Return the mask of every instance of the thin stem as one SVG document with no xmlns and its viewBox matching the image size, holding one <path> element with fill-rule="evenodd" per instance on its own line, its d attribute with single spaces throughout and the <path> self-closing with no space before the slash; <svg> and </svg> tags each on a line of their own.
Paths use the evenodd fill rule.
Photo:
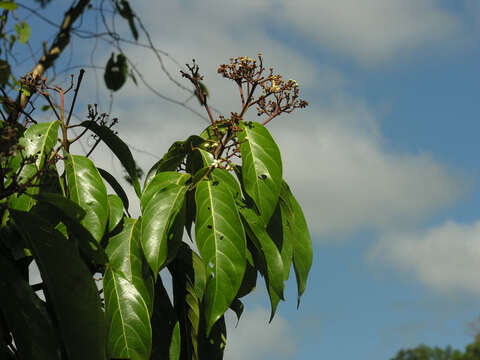
<svg viewBox="0 0 480 360">
<path fill-rule="evenodd" d="M 65 125 L 68 127 L 69 124 L 71 119 L 72 114 L 76 101 L 80 85 L 82 81 L 85 71 L 84 69 L 80 69 L 79 76 L 78 75 L 77 85 L 74 91 L 74 96 L 70 110 Z"/>
</svg>

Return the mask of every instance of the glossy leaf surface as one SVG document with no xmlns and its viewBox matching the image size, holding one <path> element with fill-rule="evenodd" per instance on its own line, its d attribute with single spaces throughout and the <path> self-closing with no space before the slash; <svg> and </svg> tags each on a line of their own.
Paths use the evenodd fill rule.
<svg viewBox="0 0 480 360">
<path fill-rule="evenodd" d="M 148 309 L 146 304 L 141 295 L 134 285 L 117 272 L 108 267 L 105 272 L 103 282 L 105 298 L 105 312 L 107 319 L 109 333 L 108 340 L 108 353 L 111 358 L 128 358 L 132 360 L 140 360 L 149 359 L 152 345 L 152 333 Z"/>
<path fill-rule="evenodd" d="M 123 204 L 121 198 L 116 195 L 108 195 L 107 199 L 108 199 L 109 214 L 108 225 L 108 231 L 111 233 L 120 222 L 123 216 Z"/>
<path fill-rule="evenodd" d="M 12 216 L 30 247 L 38 266 L 56 317 L 64 345 L 69 359 L 77 360 L 92 359 L 103 359 L 105 355 L 105 318 L 100 306 L 100 301 L 97 288 L 88 269 L 80 257 L 74 242 L 68 240 L 43 219 L 30 213 L 12 211 Z"/>
<path fill-rule="evenodd" d="M 141 207 L 144 208 L 148 202 L 155 194 L 169 185 L 175 184 L 178 185 L 184 185 L 190 178 L 190 174 L 184 174 L 173 171 L 167 171 L 163 172 L 160 172 L 156 174 L 144 189 L 142 193 L 141 200 Z"/>
<path fill-rule="evenodd" d="M 186 186 L 174 185 L 170 185 L 157 192 L 148 202 L 143 209 L 142 226 L 142 247 L 146 258 L 154 274 L 156 275 L 167 259 L 168 253 L 168 237 L 169 231 L 175 219 L 175 217 L 182 208 L 187 188 Z"/>
<path fill-rule="evenodd" d="M 233 197 L 228 187 L 217 181 L 203 181 L 197 186 L 195 198 L 196 202 L 196 213 L 195 236 L 197 245 L 207 270 L 208 281 L 205 297 L 205 311 L 207 334 L 209 333 L 213 325 L 223 314 L 228 308 L 235 297 L 242 282 L 246 264 L 245 249 L 246 249 L 244 229 Z"/>
<path fill-rule="evenodd" d="M 242 172 L 243 182 L 246 192 L 254 201 L 266 224 L 274 212 L 280 192 L 282 181 L 282 165 L 280 153 L 277 145 L 268 131 L 265 127 L 258 123 L 252 122 L 241 123 L 243 131 L 239 133 L 240 148 L 242 157 Z"/>
<path fill-rule="evenodd" d="M 149 271 L 145 271 L 144 266 L 144 257 L 141 246 L 141 219 L 137 219 L 125 218 L 122 231 L 111 238 L 107 247 L 106 252 L 108 256 L 110 267 L 123 276 L 123 277 L 134 285 L 144 300 L 151 314 L 153 305 L 153 278 Z"/>
<path fill-rule="evenodd" d="M 68 155 L 65 161 L 66 173 L 66 177 L 70 194 L 70 199 L 79 204 L 86 211 L 86 215 L 81 222 L 88 230 L 99 243 L 105 231 L 108 218 L 108 204 L 106 188 L 98 171 L 90 159 L 83 156 L 75 155 Z"/>
</svg>

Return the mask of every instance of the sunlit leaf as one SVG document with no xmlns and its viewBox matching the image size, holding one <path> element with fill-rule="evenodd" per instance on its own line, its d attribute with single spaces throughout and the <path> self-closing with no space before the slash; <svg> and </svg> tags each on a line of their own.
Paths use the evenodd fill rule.
<svg viewBox="0 0 480 360">
<path fill-rule="evenodd" d="M 107 352 L 111 358 L 135 359 L 149 359 L 152 345 L 152 332 L 148 308 L 143 298 L 135 286 L 119 273 L 115 271 L 110 267 L 107 267 L 103 280 L 103 286 L 105 297 L 105 311 L 109 332 L 107 348 Z"/>
<path fill-rule="evenodd" d="M 173 171 L 166 171 L 164 172 L 160 172 L 156 174 L 144 189 L 140 200 L 142 208 L 144 208 L 153 195 L 163 189 L 169 185 L 173 184 L 180 185 L 184 185 L 190 178 L 190 174 L 184 174 Z"/>
<path fill-rule="evenodd" d="M 149 272 L 144 271 L 144 257 L 141 246 L 141 220 L 137 219 L 125 218 L 121 232 L 111 238 L 107 247 L 106 252 L 108 256 L 110 267 L 115 271 L 122 274 L 123 277 L 134 285 L 144 300 L 150 313 L 152 312 L 153 302 L 153 285 L 152 287 L 153 278 Z"/>
<path fill-rule="evenodd" d="M 277 145 L 268 131 L 265 127 L 258 123 L 252 122 L 240 123 L 243 131 L 239 133 L 240 148 L 242 157 L 242 172 L 243 182 L 246 192 L 254 201 L 265 223 L 267 223 L 275 210 L 280 192 L 282 181 L 282 165 L 280 153 Z"/>
<path fill-rule="evenodd" d="M 209 333 L 214 323 L 220 318 L 230 305 L 238 291 L 242 282 L 246 264 L 245 250 L 246 250 L 244 229 L 232 194 L 227 186 L 217 181 L 203 181 L 197 186 L 195 199 L 196 205 L 195 239 L 207 270 L 208 279 L 205 297 L 205 313 L 207 334 Z"/>
<path fill-rule="evenodd" d="M 18 8 L 18 5 L 16 3 L 8 1 L 0 1 L 0 8 L 2 8 L 6 10 L 14 10 Z"/>
<path fill-rule="evenodd" d="M 28 24 L 24 21 L 21 22 L 15 25 L 15 29 L 17 33 L 18 39 L 18 40 L 22 45 L 29 41 L 30 33 L 30 28 Z"/>
<path fill-rule="evenodd" d="M 70 199 L 79 204 L 87 213 L 81 222 L 90 232 L 99 243 L 106 229 L 108 217 L 108 204 L 106 188 L 98 171 L 91 160 L 83 156 L 77 155 L 68 155 L 65 160 L 65 167 Z"/>
<path fill-rule="evenodd" d="M 168 237 L 170 229 L 175 219 L 175 217 L 182 208 L 187 188 L 188 187 L 174 184 L 166 187 L 155 193 L 142 210 L 142 245 L 145 256 L 155 276 L 166 261 L 168 256 Z"/>
<path fill-rule="evenodd" d="M 108 195 L 107 199 L 108 199 L 109 214 L 108 225 L 108 232 L 112 232 L 122 219 L 123 215 L 123 204 L 121 198 L 116 195 Z"/>
</svg>

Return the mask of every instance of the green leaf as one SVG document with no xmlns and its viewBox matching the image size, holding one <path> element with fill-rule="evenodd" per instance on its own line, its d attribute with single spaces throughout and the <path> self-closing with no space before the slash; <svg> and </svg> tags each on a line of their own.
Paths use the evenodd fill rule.
<svg viewBox="0 0 480 360">
<path fill-rule="evenodd" d="M 234 311 L 237 317 L 237 322 L 236 326 L 238 326 L 239 321 L 242 314 L 244 310 L 244 306 L 242 302 L 237 297 L 232 303 L 230 307 L 231 310 Z"/>
<path fill-rule="evenodd" d="M 269 286 L 276 292 L 279 297 L 283 300 L 283 291 L 284 287 L 283 276 L 283 262 L 279 250 L 274 242 L 267 233 L 265 224 L 263 223 L 262 218 L 255 213 L 253 209 L 244 207 L 239 209 L 241 215 L 248 225 L 246 229 L 249 237 L 252 240 L 258 251 L 264 258 L 267 269 L 267 273 L 264 275 L 268 277 Z"/>
<path fill-rule="evenodd" d="M 250 293 L 255 289 L 257 280 L 257 271 L 255 267 L 253 265 L 253 259 L 251 264 L 247 260 L 247 264 L 244 277 L 242 283 L 238 292 L 236 296 L 238 298 L 244 297 Z M 251 255 L 252 256 L 249 250 L 247 248 L 247 254 Z"/>
<path fill-rule="evenodd" d="M 280 152 L 277 145 L 268 131 L 263 125 L 253 122 L 246 122 L 239 125 L 243 129 L 238 136 L 240 143 L 241 141 L 240 149 L 242 157 L 242 174 L 243 182 L 246 192 L 254 201 L 265 223 L 267 223 L 275 210 L 281 188 L 282 180 L 282 165 Z"/>
<path fill-rule="evenodd" d="M 2 8 L 6 10 L 14 10 L 18 8 L 18 5 L 16 3 L 8 1 L 0 1 L 0 8 Z"/>
<path fill-rule="evenodd" d="M 23 137 L 19 139 L 19 144 L 24 147 L 24 150 L 11 160 L 14 162 L 11 165 L 13 171 L 17 171 L 23 159 L 31 158 L 33 161 L 26 163 L 19 174 L 18 179 L 18 183 L 26 183 L 30 181 L 32 186 L 27 189 L 27 194 L 15 194 L 9 198 L 9 207 L 19 210 L 28 211 L 36 202 L 28 194 L 32 195 L 39 193 L 39 188 L 40 176 L 32 180 L 39 171 L 44 168 L 45 162 L 48 156 L 57 142 L 58 129 L 59 125 L 58 121 L 48 123 L 34 124 L 26 130 Z M 48 175 L 48 173 L 44 173 L 44 177 Z"/>
<path fill-rule="evenodd" d="M 15 25 L 15 29 L 17 33 L 19 42 L 23 45 L 27 42 L 28 42 L 30 35 L 30 28 L 28 24 L 24 21 L 21 22 Z"/>
<path fill-rule="evenodd" d="M 293 211 L 291 204 L 285 191 L 285 186 L 282 185 L 282 189 L 277 207 L 273 215 L 267 228 L 269 234 L 279 249 L 281 254 L 284 270 L 284 281 L 288 280 L 290 273 L 293 256 L 293 245 L 295 241 L 295 227 Z"/>
<path fill-rule="evenodd" d="M 128 74 L 128 65 L 127 58 L 121 53 L 117 55 L 116 60 L 113 52 L 106 65 L 104 76 L 105 83 L 108 89 L 115 91 L 119 90 L 123 86 L 126 81 Z"/>
<path fill-rule="evenodd" d="M 176 216 L 181 209 L 185 198 L 187 187 L 174 184 L 166 187 L 157 192 L 148 202 L 142 210 L 143 219 L 142 220 L 142 245 L 145 256 L 156 278 L 160 269 L 166 262 L 168 255 L 168 235 Z"/>
<path fill-rule="evenodd" d="M 92 235 L 99 243 L 102 238 L 106 228 L 108 217 L 108 204 L 106 188 L 98 171 L 91 160 L 83 156 L 69 154 L 65 160 L 65 169 L 70 199 L 80 205 L 86 212 L 86 216 L 82 219 L 81 223 Z"/>
<path fill-rule="evenodd" d="M 144 208 L 153 195 L 163 189 L 169 185 L 173 184 L 180 185 L 184 185 L 190 178 L 190 174 L 184 174 L 173 171 L 164 171 L 156 174 L 144 189 L 140 199 L 141 207 Z"/>
<path fill-rule="evenodd" d="M 228 187 L 217 181 L 203 181 L 197 186 L 195 198 L 196 204 L 196 213 L 195 236 L 197 245 L 207 270 L 208 277 L 207 288 L 205 296 L 205 313 L 207 334 L 209 334 L 213 325 L 229 307 L 238 291 L 242 282 L 246 264 L 246 243 L 244 231 L 239 214 L 232 195 Z"/>
<path fill-rule="evenodd" d="M 108 195 L 107 199 L 108 199 L 109 212 L 108 229 L 109 232 L 112 232 L 120 222 L 122 220 L 123 214 L 123 204 L 121 198 L 116 195 Z"/>
<path fill-rule="evenodd" d="M 226 170 L 220 168 L 216 168 L 212 171 L 211 176 L 212 180 L 221 182 L 226 185 L 232 194 L 235 200 L 240 199 L 242 194 L 240 185 L 232 174 Z"/>
<path fill-rule="evenodd" d="M 295 273 L 297 281 L 298 293 L 298 297 L 297 308 L 299 305 L 301 296 L 304 292 L 306 288 L 306 283 L 313 259 L 313 255 L 312 244 L 305 218 L 302 209 L 286 184 L 285 185 L 286 197 L 290 202 L 293 212 L 295 227 L 295 240 L 293 244 L 293 261 Z"/>
<path fill-rule="evenodd" d="M 88 269 L 80 257 L 74 242 L 68 240 L 45 220 L 31 213 L 20 212 L 12 210 L 11 214 L 18 228 L 29 245 L 40 271 L 41 276 L 46 287 L 46 292 L 54 313 L 68 358 L 73 360 L 96 359 L 103 359 L 105 355 L 105 319 L 101 306 L 97 288 Z"/>
<path fill-rule="evenodd" d="M 240 208 L 240 212 L 246 223 L 246 230 L 248 238 L 252 241 L 255 247 L 254 255 L 254 261 L 256 266 L 264 277 L 271 304 L 271 313 L 270 322 L 273 319 L 279 300 L 284 300 L 283 291 L 284 287 L 283 274 L 283 262 L 278 248 L 268 234 L 260 216 L 257 215 L 252 209 L 246 208 Z"/>
<path fill-rule="evenodd" d="M 153 177 L 158 173 L 168 171 L 175 171 L 183 161 L 186 155 L 190 153 L 205 141 L 197 135 L 191 135 L 187 140 L 183 141 L 177 141 L 173 143 L 170 147 L 168 151 L 148 172 L 144 183 L 144 187 L 146 187 Z"/>
<path fill-rule="evenodd" d="M 0 271 L 2 275 L 0 278 L 0 293 L 6 296 L 0 296 L 1 313 L 2 313 L 14 338 L 19 353 L 19 357 L 25 359 L 60 359 L 60 346 L 57 335 L 44 303 L 38 297 L 29 285 L 23 278 L 14 264 L 0 253 Z"/>
<path fill-rule="evenodd" d="M 107 267 L 103 280 L 103 285 L 105 296 L 105 312 L 107 319 L 109 332 L 107 350 L 110 358 L 128 358 L 134 360 L 138 360 L 149 359 L 152 345 L 152 331 L 150 321 L 148 308 L 143 298 L 135 286 L 119 273 L 115 271 L 110 267 Z"/>
<path fill-rule="evenodd" d="M 118 158 L 132 180 L 134 188 L 138 196 L 140 197 L 141 190 L 137 174 L 137 167 L 129 148 L 111 129 L 103 125 L 99 125 L 93 121 L 83 121 L 80 125 L 92 131 L 105 143 Z"/>
<path fill-rule="evenodd" d="M 134 285 L 144 300 L 150 313 L 152 313 L 153 303 L 153 278 L 150 272 L 144 270 L 144 258 L 140 242 L 141 238 L 141 219 L 137 219 L 125 218 L 122 231 L 111 238 L 107 247 L 106 252 L 108 256 L 110 266 L 114 271 L 119 273 L 127 280 Z"/>
<path fill-rule="evenodd" d="M 169 352 L 169 359 L 174 360 L 180 360 L 181 346 L 180 325 L 178 321 L 177 322 L 174 327 L 171 339 L 171 342 Z"/>
<path fill-rule="evenodd" d="M 128 198 L 125 192 L 121 186 L 115 178 L 115 177 L 103 169 L 99 168 L 97 168 L 100 174 L 104 180 L 108 182 L 108 183 L 120 198 L 126 211 L 128 211 L 129 203 Z"/>
<path fill-rule="evenodd" d="M 156 282 L 155 287 L 155 298 L 153 314 L 151 319 L 152 329 L 152 353 L 151 360 L 163 360 L 168 358 L 169 356 L 172 334 L 175 326 L 178 322 L 175 312 L 169 298 L 169 296 L 162 282 L 162 279 L 159 277 Z"/>
<path fill-rule="evenodd" d="M 225 317 L 221 316 L 217 322 L 213 326 L 210 333 L 210 337 L 204 337 L 200 338 L 199 347 L 199 359 L 219 360 L 223 360 L 223 355 L 226 344 L 226 330 Z"/>
</svg>

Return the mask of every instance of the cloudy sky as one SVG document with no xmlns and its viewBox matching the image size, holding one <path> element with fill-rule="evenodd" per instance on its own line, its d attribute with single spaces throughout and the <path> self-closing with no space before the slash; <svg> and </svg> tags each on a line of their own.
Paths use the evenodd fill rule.
<svg viewBox="0 0 480 360">
<path fill-rule="evenodd" d="M 286 179 L 305 210 L 314 244 L 314 261 L 306 293 L 297 311 L 295 283 L 288 283 L 287 302 L 280 304 L 277 317 L 268 325 L 269 306 L 263 284 L 246 300 L 246 310 L 237 328 L 231 314 L 226 359 L 391 359 L 400 348 L 423 344 L 463 348 L 475 335 L 468 325 L 480 315 L 480 264 L 479 117 L 480 2 L 473 0 L 442 1 L 432 0 L 287 0 L 201 1 L 135 2 L 135 11 L 143 19 L 156 47 L 170 54 L 162 59 L 174 78 L 182 83 L 175 60 L 183 64 L 195 58 L 202 70 L 211 95 L 211 103 L 222 112 L 238 111 L 239 101 L 234 85 L 216 75 L 216 67 L 234 56 L 251 56 L 262 51 L 265 63 L 300 84 L 303 97 L 311 103 L 307 109 L 273 121 L 268 126 L 281 148 Z M 115 95 L 112 113 L 120 118 L 118 132 L 130 144 L 142 167 L 147 170 L 166 151 L 170 143 L 201 131 L 208 124 L 192 112 L 152 94 L 148 89 L 131 81 Z M 189 96 L 168 79 L 155 56 L 146 49 L 125 45 L 127 54 L 152 86 L 164 95 L 183 102 Z M 88 71 L 81 95 L 83 104 L 97 102 L 107 111 L 110 96 L 102 84 L 102 71 L 97 72 L 100 82 L 98 88 L 93 70 Z M 89 63 L 93 40 L 77 41 L 71 54 L 76 63 Z M 100 148 L 93 158 L 121 178 L 121 166 Z M 99 41 L 94 54 L 97 63 L 104 64 L 112 50 Z M 202 111 L 194 98 L 187 104 L 197 111 Z M 87 19 L 83 25 L 95 30 L 95 22 Z M 128 29 L 117 23 L 118 30 L 129 37 Z M 49 9 L 53 17 L 64 9 Z M 247 116 L 256 119 L 254 111 Z"/>
</svg>

